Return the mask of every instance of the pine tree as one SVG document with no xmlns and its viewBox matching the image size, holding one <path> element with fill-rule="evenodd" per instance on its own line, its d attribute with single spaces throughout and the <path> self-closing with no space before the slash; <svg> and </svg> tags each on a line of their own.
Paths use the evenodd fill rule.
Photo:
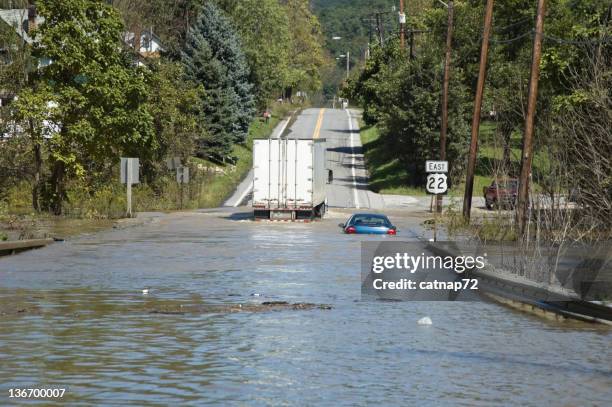
<svg viewBox="0 0 612 407">
<path fill-rule="evenodd" d="M 199 154 L 219 158 L 227 157 L 231 152 L 232 144 L 245 141 L 255 111 L 252 85 L 248 82 L 249 70 L 239 39 L 229 19 L 213 3 L 206 3 L 194 25 L 189 30 L 182 58 L 187 78 L 204 86 L 202 120 L 208 135 L 201 138 Z"/>
</svg>

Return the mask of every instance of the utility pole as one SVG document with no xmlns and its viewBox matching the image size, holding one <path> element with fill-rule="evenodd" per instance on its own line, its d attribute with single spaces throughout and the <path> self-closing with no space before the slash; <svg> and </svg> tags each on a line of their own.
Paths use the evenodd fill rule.
<svg viewBox="0 0 612 407">
<path fill-rule="evenodd" d="M 406 17 L 404 11 L 404 0 L 400 0 L 399 23 L 400 21 L 400 41 L 401 49 L 404 50 L 405 48 L 405 31 Z"/>
<path fill-rule="evenodd" d="M 346 57 L 346 78 L 348 81 L 350 74 L 350 51 L 347 50 Z"/>
<path fill-rule="evenodd" d="M 384 48 L 384 30 L 381 17 L 383 13 L 377 13 L 375 14 L 376 18 L 377 30 L 378 31 L 380 46 Z"/>
<path fill-rule="evenodd" d="M 414 39 L 415 39 L 413 30 L 410 30 L 409 35 L 410 33 L 410 45 L 409 56 L 411 60 L 415 57 L 414 52 Z"/>
<path fill-rule="evenodd" d="M 538 0 L 535 32 L 533 44 L 527 110 L 523 140 L 521 167 L 519 182 L 517 210 L 517 219 L 520 233 L 524 236 L 526 229 L 526 224 L 528 219 L 529 186 L 531 174 L 533 153 L 533 142 L 534 124 L 537 100 L 541 56 L 545 6 L 545 0 Z"/>
<path fill-rule="evenodd" d="M 492 21 L 494 0 L 487 0 L 484 21 L 483 39 L 482 40 L 480 62 L 479 73 L 476 91 L 471 132 L 471 139 L 464 196 L 463 207 L 463 216 L 466 221 L 470 220 L 473 189 L 474 176 L 476 160 L 482 103 L 486 74 L 486 67 Z"/>
<path fill-rule="evenodd" d="M 448 19 L 447 28 L 446 47 L 443 84 L 442 103 L 441 131 L 440 132 L 440 161 L 446 161 L 446 144 L 448 124 L 448 106 L 449 92 L 450 70 L 451 54 L 454 12 L 454 4 L 453 0 L 450 0 L 447 5 L 448 9 Z M 442 195 L 437 195 L 437 203 L 436 208 L 438 212 L 442 212 Z"/>
</svg>

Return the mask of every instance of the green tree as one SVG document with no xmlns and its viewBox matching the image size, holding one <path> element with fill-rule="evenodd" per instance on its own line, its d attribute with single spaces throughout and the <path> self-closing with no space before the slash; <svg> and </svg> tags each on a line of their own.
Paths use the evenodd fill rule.
<svg viewBox="0 0 612 407">
<path fill-rule="evenodd" d="M 121 12 L 127 31 L 136 33 L 151 29 L 161 38 L 164 47 L 165 53 L 175 59 L 180 59 L 180 51 L 185 40 L 188 29 L 195 20 L 202 6 L 202 0 L 175 0 L 171 1 L 163 0 L 111 0 L 111 4 Z"/>
<path fill-rule="evenodd" d="M 206 131 L 199 141 L 199 154 L 218 159 L 224 159 L 230 155 L 233 143 L 242 142 L 246 139 L 248 128 L 254 113 L 254 99 L 252 93 L 252 86 L 248 81 L 249 69 L 238 38 L 229 19 L 212 3 L 206 3 L 197 21 L 188 33 L 182 59 L 187 79 L 204 87 L 202 110 L 202 120 Z"/>
<path fill-rule="evenodd" d="M 265 107 L 269 100 L 281 94 L 287 83 L 289 72 L 289 60 L 291 43 L 290 22 L 284 7 L 279 4 L 278 0 L 242 0 L 237 2 L 225 0 L 220 3 L 232 17 L 240 34 L 249 65 L 251 69 L 250 82 L 254 84 L 258 104 L 261 108 Z"/>
<path fill-rule="evenodd" d="M 398 158 L 409 168 L 410 178 L 405 180 L 408 185 L 423 185 L 425 178 L 422 164 L 426 159 L 437 156 L 439 152 L 439 143 L 441 120 L 440 100 L 442 71 L 437 48 L 422 51 L 417 59 L 408 60 L 406 52 L 399 49 L 399 41 L 393 40 L 383 49 L 376 47 L 361 76 L 353 80 L 345 91 L 345 95 L 361 102 L 364 107 L 364 117 L 371 123 L 376 123 L 380 128 L 382 140 L 390 160 Z M 449 98 L 449 124 L 447 138 L 447 156 L 451 164 L 451 177 L 457 179 L 463 168 L 463 158 L 467 149 L 470 112 L 468 88 L 462 83 L 463 79 L 460 73 L 456 72 L 452 79 Z"/>
<path fill-rule="evenodd" d="M 150 89 L 150 95 L 147 101 L 148 109 L 153 117 L 153 122 L 158 148 L 150 161 L 144 162 L 145 176 L 151 180 L 159 173 L 165 170 L 164 163 L 165 159 L 173 157 L 180 157 L 185 161 L 194 154 L 197 140 L 203 130 L 199 127 L 198 114 L 201 109 L 203 87 L 185 79 L 185 73 L 180 63 L 163 60 L 156 64 L 152 64 L 148 82 Z"/>
<path fill-rule="evenodd" d="M 57 103 L 53 100 L 53 96 L 49 91 L 49 89 L 43 86 L 36 89 L 27 88 L 20 92 L 19 97 L 11 105 L 12 119 L 15 123 L 19 123 L 24 129 L 24 134 L 27 138 L 22 138 L 23 144 L 32 149 L 33 165 L 34 170 L 33 173 L 34 181 L 32 187 L 32 206 L 35 211 L 41 211 L 41 205 L 40 200 L 42 189 L 44 157 L 43 151 L 44 147 L 44 141 L 56 135 L 58 128 L 57 124 L 51 121 L 57 107 Z"/>
<path fill-rule="evenodd" d="M 293 23 L 290 25 L 291 45 L 289 59 L 289 69 L 286 87 L 293 89 L 309 91 L 315 91 L 321 89 L 321 70 L 325 62 L 323 55 L 321 27 L 317 18 L 310 10 L 309 3 L 307 0 L 284 0 L 281 2 L 284 6 L 289 19 Z"/>
<path fill-rule="evenodd" d="M 135 66 L 131 58 L 122 51 L 121 37 L 123 26 L 117 11 L 107 4 L 93 0 L 41 0 L 36 3 L 40 14 L 45 20 L 36 33 L 35 56 L 48 58 L 53 62 L 40 70 L 40 80 L 47 84 L 58 106 L 52 120 L 60 125 L 60 131 L 51 141 L 51 159 L 53 163 L 51 207 L 56 214 L 62 214 L 62 202 L 65 198 L 65 177 L 68 172 L 84 178 L 87 167 L 96 163 L 114 161 L 122 154 L 144 158 L 150 155 L 155 147 L 152 125 L 152 118 L 146 107 L 148 92 L 144 76 Z"/>
</svg>

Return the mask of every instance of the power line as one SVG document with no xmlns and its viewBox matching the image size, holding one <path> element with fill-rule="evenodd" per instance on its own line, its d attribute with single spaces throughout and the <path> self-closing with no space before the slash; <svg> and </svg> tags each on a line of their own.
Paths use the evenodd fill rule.
<svg viewBox="0 0 612 407">
<path fill-rule="evenodd" d="M 529 30 L 531 31 L 526 32 L 515 37 L 510 39 L 504 40 L 495 40 L 491 39 L 490 42 L 496 44 L 508 44 L 519 40 L 528 36 L 530 36 L 533 34 L 533 30 Z"/>
<path fill-rule="evenodd" d="M 600 39 L 596 40 L 569 40 L 561 38 L 546 34 L 544 34 L 544 39 L 555 42 L 563 44 L 584 45 L 593 45 L 605 43 L 612 43 L 612 36 L 604 37 Z"/>
<path fill-rule="evenodd" d="M 533 20 L 533 16 L 529 16 L 518 20 L 515 22 L 511 23 L 508 25 L 500 27 L 497 27 L 493 26 L 493 30 L 496 31 L 504 31 L 508 29 L 522 24 Z"/>
<path fill-rule="evenodd" d="M 557 37 L 547 34 L 543 34 L 543 39 L 561 44 L 576 45 L 594 45 L 606 43 L 612 43 L 612 36 L 604 37 L 600 39 L 588 40 L 570 40 Z M 506 44 L 514 42 L 519 40 L 528 36 L 533 36 L 534 31 L 530 30 L 513 38 L 504 40 L 498 40 L 490 39 L 490 43 L 501 44 Z"/>
</svg>

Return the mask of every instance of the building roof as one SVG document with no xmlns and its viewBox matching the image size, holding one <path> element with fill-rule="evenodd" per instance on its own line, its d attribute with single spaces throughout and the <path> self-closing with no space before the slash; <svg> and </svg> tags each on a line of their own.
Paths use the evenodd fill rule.
<svg viewBox="0 0 612 407">
<path fill-rule="evenodd" d="M 33 44 L 33 39 L 29 34 L 28 13 L 28 9 L 2 9 L 0 12 L 0 19 L 10 26 L 14 28 L 17 34 L 21 37 L 29 44 Z M 36 24 L 39 25 L 44 22 L 44 18 L 36 15 Z"/>
</svg>

